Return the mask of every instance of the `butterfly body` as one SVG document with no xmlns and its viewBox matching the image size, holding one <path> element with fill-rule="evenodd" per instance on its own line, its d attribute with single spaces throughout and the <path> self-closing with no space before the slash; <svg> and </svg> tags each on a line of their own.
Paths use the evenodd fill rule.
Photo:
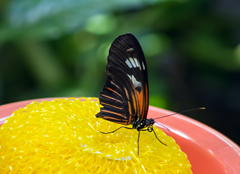
<svg viewBox="0 0 240 174">
<path fill-rule="evenodd" d="M 103 107 L 96 117 L 105 119 L 119 124 L 126 125 L 132 125 L 132 128 L 122 126 L 116 130 L 108 133 L 112 133 L 116 131 L 121 128 L 134 129 L 139 130 L 138 139 L 138 145 L 139 143 L 140 131 L 147 131 L 152 132 L 153 130 L 154 119 L 147 119 L 147 116 L 149 104 L 149 98 L 148 83 L 147 68 L 145 59 L 144 54 L 140 45 L 136 38 L 132 34 L 128 33 L 117 37 L 112 44 L 109 50 L 108 63 L 106 68 L 107 78 L 104 86 L 99 98 L 100 103 Z M 160 140 L 156 137 L 159 141 L 163 144 Z"/>
<path fill-rule="evenodd" d="M 140 131 L 145 128 L 151 128 L 153 125 L 154 124 L 154 120 L 152 119 L 143 119 L 141 122 L 140 120 L 132 123 L 133 127 L 131 128 L 138 130 L 136 131 Z"/>
</svg>

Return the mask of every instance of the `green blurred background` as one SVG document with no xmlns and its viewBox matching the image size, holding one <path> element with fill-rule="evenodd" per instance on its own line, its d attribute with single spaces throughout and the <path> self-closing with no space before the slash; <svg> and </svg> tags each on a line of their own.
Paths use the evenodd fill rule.
<svg viewBox="0 0 240 174">
<path fill-rule="evenodd" d="M 128 32 L 132 33 L 138 38 L 145 54 L 149 72 L 150 104 L 159 107 L 175 111 L 179 111 L 204 106 L 208 109 L 191 112 L 187 115 L 216 129 L 240 145 L 240 54 L 240 2 L 236 0 L 175 0 L 171 1 L 143 0 L 23 0 L 0 0 L 0 104 L 4 104 L 29 99 L 48 97 L 64 97 L 75 96 L 98 97 L 106 78 L 105 69 L 107 62 L 108 49 L 113 40 L 118 36 Z"/>
</svg>

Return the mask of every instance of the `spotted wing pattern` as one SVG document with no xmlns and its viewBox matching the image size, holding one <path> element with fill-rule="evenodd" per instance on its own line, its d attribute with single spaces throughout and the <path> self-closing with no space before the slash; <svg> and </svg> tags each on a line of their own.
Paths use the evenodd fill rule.
<svg viewBox="0 0 240 174">
<path fill-rule="evenodd" d="M 112 44 L 109 51 L 108 62 L 106 69 L 107 77 L 103 90 L 100 94 L 100 103 L 103 107 L 96 117 L 100 117 L 110 121 L 115 122 L 121 124 L 127 125 L 137 121 L 142 120 L 147 117 L 148 107 L 149 102 L 148 91 L 148 85 L 147 70 L 145 58 L 141 47 L 139 43 L 135 37 L 132 34 L 128 33 L 117 37 Z"/>
</svg>

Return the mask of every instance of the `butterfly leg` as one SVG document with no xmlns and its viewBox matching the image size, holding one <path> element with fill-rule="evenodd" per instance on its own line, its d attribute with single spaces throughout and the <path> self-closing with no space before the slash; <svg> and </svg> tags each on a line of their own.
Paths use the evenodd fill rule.
<svg viewBox="0 0 240 174">
<path fill-rule="evenodd" d="M 139 154 L 139 143 L 140 135 L 140 131 L 139 129 L 138 138 L 138 156 Z"/>
<path fill-rule="evenodd" d="M 138 147 L 138 156 L 139 154 L 139 145 L 140 135 L 140 131 L 148 131 L 148 129 L 139 129 L 141 130 L 137 130 L 139 131 L 138 136 L 138 141 L 137 139 Z"/>
<path fill-rule="evenodd" d="M 106 134 L 113 133 L 122 128 L 130 129 L 134 129 L 132 128 L 122 126 L 113 131 L 109 132 L 105 132 L 99 131 L 101 133 Z"/>
<path fill-rule="evenodd" d="M 156 138 L 157 138 L 159 142 L 166 146 L 168 145 L 164 143 L 157 137 L 157 136 L 154 130 L 155 129 L 152 129 L 154 133 Z"/>
<path fill-rule="evenodd" d="M 152 132 L 153 131 L 155 136 L 159 142 L 166 146 L 168 146 L 160 140 L 157 136 L 153 128 L 151 127 L 146 128 L 148 129 L 142 129 L 139 131 L 147 131 Z"/>
</svg>

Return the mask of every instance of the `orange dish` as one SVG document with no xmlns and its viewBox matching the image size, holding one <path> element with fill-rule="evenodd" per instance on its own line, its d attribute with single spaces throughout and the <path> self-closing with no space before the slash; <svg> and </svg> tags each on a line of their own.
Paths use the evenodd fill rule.
<svg viewBox="0 0 240 174">
<path fill-rule="evenodd" d="M 161 119 L 157 120 L 160 122 L 154 125 L 159 126 L 162 124 L 170 129 L 170 132 L 164 129 L 165 133 L 170 136 L 173 137 L 180 147 L 182 151 L 186 153 L 190 162 L 192 166 L 192 172 L 195 174 L 227 174 L 236 174 L 240 173 L 240 150 L 239 146 L 223 135 L 211 128 L 205 125 L 187 117 L 177 114 L 174 116 Z M 45 99 L 41 99 L 31 100 L 13 103 L 0 106 L 0 125 L 3 124 L 4 120 L 10 116 L 13 111 L 25 106 L 33 101 L 37 101 L 39 102 L 48 100 L 49 101 L 54 99 L 52 98 Z M 173 113 L 173 112 L 149 106 L 148 118 L 155 118 L 163 115 L 167 115 Z M 143 149 L 145 145 L 144 138 L 140 143 L 140 155 L 136 158 L 144 159 L 148 159 L 150 162 L 154 160 L 154 158 L 144 158 L 145 153 Z M 5 139 L 0 138 L 0 145 L 2 149 L 2 142 L 6 144 L 9 142 Z M 134 144 L 132 148 L 134 153 L 136 151 L 135 136 L 132 143 Z M 3 164 L 0 169 L 1 172 L 8 167 L 7 165 L 3 166 Z M 149 141 L 155 145 L 155 137 Z M 159 151 L 160 144 L 159 141 L 156 145 L 156 147 Z M 118 137 L 119 135 L 114 134 L 108 136 L 114 137 Z M 2 154 L 0 160 L 0 165 L 3 163 Z M 134 134 L 137 134 L 136 130 L 132 130 Z M 160 133 L 160 138 L 165 135 Z M 105 167 L 110 168 L 109 163 Z M 146 132 L 148 137 L 150 132 Z M 108 147 L 103 146 L 103 149 Z M 102 136 L 107 136 L 105 135 L 99 135 Z M 79 129 L 82 130 L 83 128 Z"/>
</svg>

